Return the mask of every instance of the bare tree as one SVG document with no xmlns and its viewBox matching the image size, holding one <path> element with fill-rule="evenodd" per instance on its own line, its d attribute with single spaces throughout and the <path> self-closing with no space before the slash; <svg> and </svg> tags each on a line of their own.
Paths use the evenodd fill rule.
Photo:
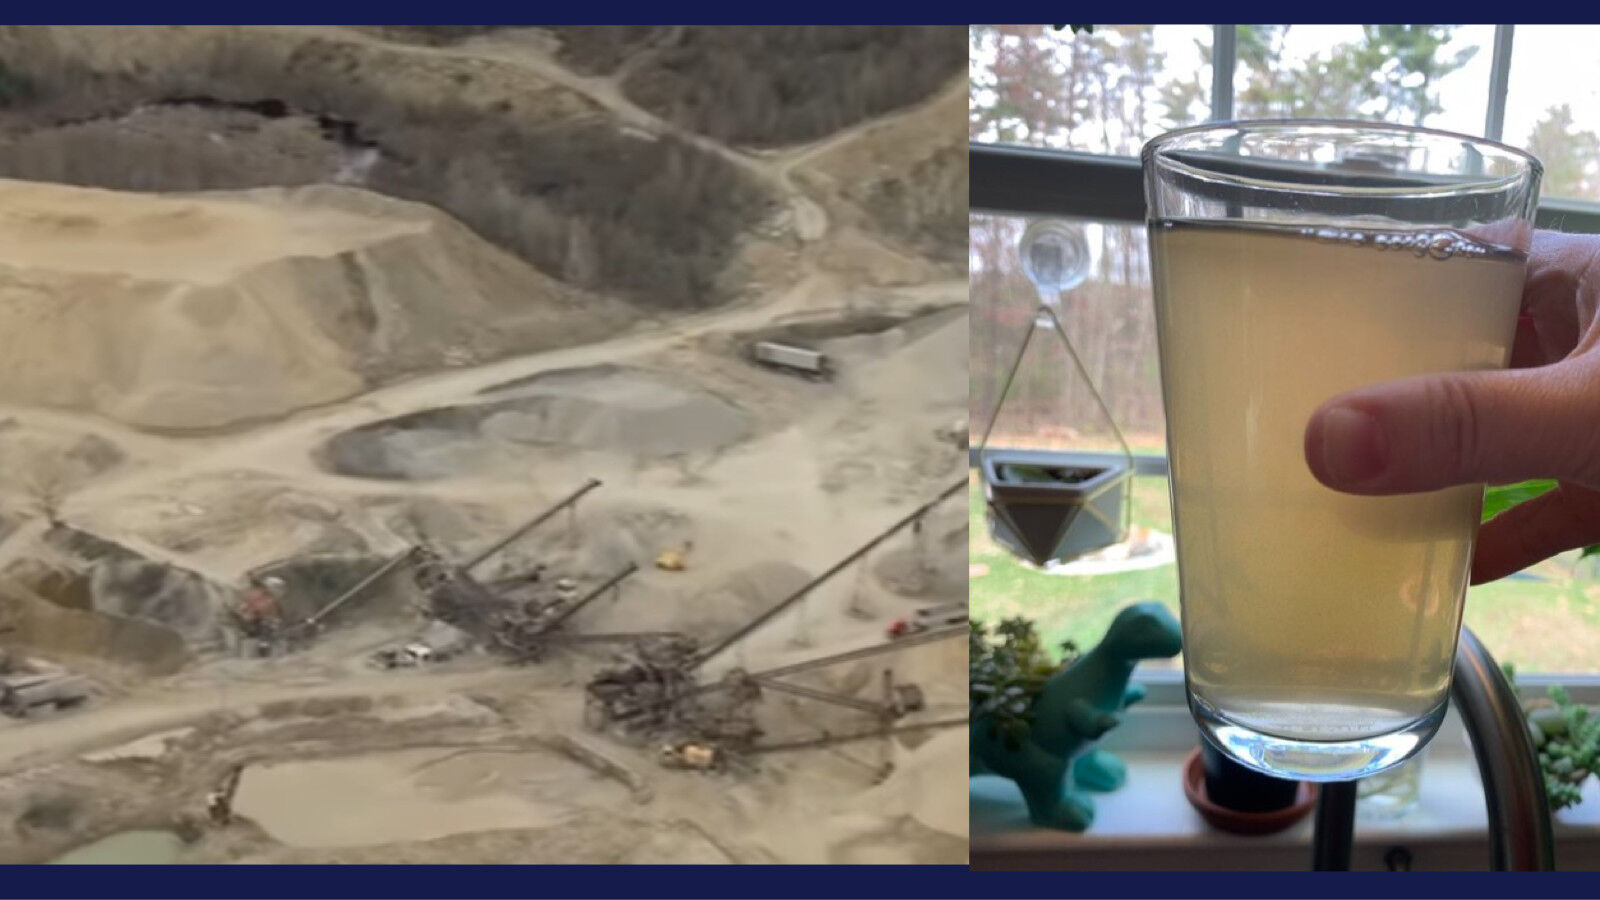
<svg viewBox="0 0 1600 900">
<path fill-rule="evenodd" d="M 61 525 L 61 507 L 68 496 L 81 484 L 85 474 L 77 464 L 62 455 L 39 451 L 33 455 L 23 470 L 21 489 L 27 509 L 35 515 L 43 516 L 52 528 Z"/>
</svg>

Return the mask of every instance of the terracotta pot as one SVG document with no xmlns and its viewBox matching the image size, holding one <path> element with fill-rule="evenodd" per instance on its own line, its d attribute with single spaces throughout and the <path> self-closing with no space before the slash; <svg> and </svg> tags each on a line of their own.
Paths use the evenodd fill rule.
<svg viewBox="0 0 1600 900">
<path fill-rule="evenodd" d="M 1184 792 L 1189 802 L 1209 824 L 1221 830 L 1239 834 L 1258 835 L 1274 833 L 1290 827 L 1306 816 L 1315 806 L 1318 794 L 1316 786 L 1310 783 L 1300 783 L 1293 804 L 1281 809 L 1264 812 L 1240 812 L 1218 805 L 1209 798 L 1206 787 L 1204 763 L 1201 748 L 1197 747 L 1188 756 L 1182 769 Z"/>
<path fill-rule="evenodd" d="M 1254 813 L 1272 812 L 1293 806 L 1298 801 L 1299 785 L 1296 781 L 1269 776 L 1239 763 L 1211 742 L 1202 738 L 1200 747 L 1204 772 L 1204 785 L 1208 799 L 1214 804 L 1237 812 Z"/>
</svg>

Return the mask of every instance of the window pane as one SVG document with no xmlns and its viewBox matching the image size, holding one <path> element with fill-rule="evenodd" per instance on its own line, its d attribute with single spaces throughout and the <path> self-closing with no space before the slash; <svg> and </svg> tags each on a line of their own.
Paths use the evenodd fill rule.
<svg viewBox="0 0 1600 900">
<path fill-rule="evenodd" d="M 1490 584 L 1469 589 L 1465 620 L 1501 663 L 1512 662 L 1519 672 L 1588 673 L 1600 672 L 1600 558 L 1579 559 L 1575 550 Z"/>
<path fill-rule="evenodd" d="M 1492 58 L 1493 26 L 1477 25 L 1239 25 L 1237 35 L 1237 61 L 1235 75 L 1235 117 L 1243 118 L 1316 117 L 1377 119 L 1481 135 L 1487 112 L 1487 89 Z"/>
<path fill-rule="evenodd" d="M 1504 131 L 1505 142 L 1527 149 L 1545 164 L 1542 196 L 1600 200 L 1600 104 L 1600 57 L 1594 53 L 1595 42 L 1600 40 L 1600 25 L 1519 25 L 1515 28 Z"/>
<path fill-rule="evenodd" d="M 1083 382 L 1063 364 L 1021 368 L 1006 402 L 996 417 L 1003 382 L 1032 321 L 1039 298 L 1021 270 L 1016 244 L 1031 219 L 974 213 L 969 219 L 971 288 L 970 395 L 973 441 L 978 443 L 992 418 L 996 424 L 989 446 L 1057 450 L 1109 450 L 1117 447 Z M 1145 230 L 1139 226 L 1082 222 L 1093 262 L 1089 280 L 1065 296 L 1061 309 L 1063 327 L 1136 454 L 1164 454 L 1165 447 Z M 1178 609 L 1175 564 L 1133 558 L 1042 570 L 1023 562 L 997 542 L 989 530 L 982 488 L 975 475 L 970 492 L 970 596 L 974 618 L 993 624 L 1011 615 L 1032 618 L 1049 648 L 1069 639 L 1084 649 L 1100 639 L 1115 612 L 1134 600 L 1156 599 Z M 1582 560 L 1573 551 L 1497 582 L 1470 588 L 1464 618 L 1500 661 L 1514 662 L 1520 672 L 1600 672 L 1600 556 Z M 1166 478 L 1139 475 L 1133 480 L 1131 519 L 1135 535 L 1151 548 L 1170 538 L 1172 528 Z"/>
<path fill-rule="evenodd" d="M 1047 25 L 974 25 L 970 31 L 970 135 L 973 140 L 1127 155 L 1135 155 L 1143 142 L 1171 128 L 1203 121 L 1209 117 L 1212 27 L 1201 25 L 1096 25 L 1091 32 L 1058 31 Z"/>
<path fill-rule="evenodd" d="M 1085 283 L 1063 295 L 1059 313 L 1063 329 L 1121 431 L 1137 453 L 1163 454 L 1165 443 L 1146 233 L 1143 226 L 1077 221 L 1090 247 L 1090 273 Z M 1021 269 L 1017 243 L 1031 219 L 974 213 L 969 217 L 971 314 L 971 420 L 977 435 L 995 414 L 1002 386 L 1041 301 Z M 1017 380 L 1048 380 L 1048 384 L 1013 389 L 1013 398 L 1033 404 L 1029 412 L 1010 402 L 996 425 L 995 440 L 1026 441 L 1028 445 L 1064 449 L 1116 450 L 1116 441 L 1088 386 L 1075 372 L 1063 371 L 1072 364 L 1064 352 L 1044 360 L 1061 365 L 1062 371 L 1018 371 Z M 1050 339 L 1041 331 L 1033 341 L 1044 343 Z M 1030 349 L 1030 359 L 1041 350 Z"/>
<path fill-rule="evenodd" d="M 1040 298 L 1022 272 L 1016 245 L 1030 219 L 973 213 L 969 220 L 972 309 L 970 319 L 971 419 L 975 444 L 993 418 L 995 427 L 988 446 L 1031 449 L 1104 451 L 1118 446 L 1092 395 L 1051 332 L 1036 331 L 1003 405 L 1002 386 L 1033 320 Z M 1177 585 L 1170 544 L 1171 520 L 1165 477 L 1138 476 L 1131 489 L 1131 540 L 1096 558 L 1043 570 L 1021 561 L 996 542 L 988 529 L 982 486 L 975 478 L 971 490 L 970 595 L 974 618 L 993 624 L 1012 615 L 1031 618 L 1052 650 L 1069 638 L 1084 650 L 1100 639 L 1114 614 L 1127 603 L 1156 598 L 1177 611 Z M 1090 247 L 1091 273 L 1086 283 L 1064 294 L 1060 317 L 1064 330 L 1135 454 L 1162 455 L 1165 445 L 1146 234 L 1142 226 L 1079 222 Z"/>
</svg>

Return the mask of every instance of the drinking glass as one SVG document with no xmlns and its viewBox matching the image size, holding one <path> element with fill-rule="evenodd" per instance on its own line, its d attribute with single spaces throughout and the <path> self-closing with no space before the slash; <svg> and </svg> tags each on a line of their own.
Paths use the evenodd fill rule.
<svg viewBox="0 0 1600 900">
<path fill-rule="evenodd" d="M 1444 715 L 1482 494 L 1482 484 L 1390 497 L 1342 495 L 1314 480 L 1303 455 L 1309 415 L 1325 400 L 1351 388 L 1426 373 L 1504 368 L 1516 327 L 1540 174 L 1538 161 L 1510 147 L 1456 134 L 1378 123 L 1295 120 L 1220 123 L 1172 132 L 1147 143 L 1142 152 L 1169 456 L 1189 704 L 1204 734 L 1241 763 L 1280 777 L 1322 781 L 1358 779 L 1401 763 L 1427 743 Z"/>
</svg>

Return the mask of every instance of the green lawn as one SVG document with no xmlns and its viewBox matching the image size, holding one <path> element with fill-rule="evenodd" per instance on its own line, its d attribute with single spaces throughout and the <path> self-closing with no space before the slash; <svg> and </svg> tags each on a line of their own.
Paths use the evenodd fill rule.
<svg viewBox="0 0 1600 900">
<path fill-rule="evenodd" d="M 995 544 L 989 537 L 981 484 L 974 474 L 969 490 L 970 560 L 974 567 L 970 591 L 973 618 L 992 624 L 1012 615 L 1032 618 L 1049 647 L 1069 639 L 1086 648 L 1100 639 L 1112 616 L 1129 602 L 1152 599 L 1166 603 L 1176 615 L 1178 590 L 1174 566 L 1103 576 L 1059 576 L 1040 573 Z M 1600 672 L 1600 558 L 1579 562 L 1575 551 L 1545 562 L 1517 576 L 1469 590 L 1466 621 L 1501 661 L 1513 661 L 1521 672 Z M 1171 521 L 1166 478 L 1140 476 L 1133 481 L 1133 524 L 1171 533 Z"/>
<path fill-rule="evenodd" d="M 975 572 L 969 583 L 973 618 L 992 624 L 1009 617 L 1020 616 L 1032 619 L 1048 646 L 1054 648 L 1067 639 L 1084 649 L 1098 641 L 1116 612 L 1129 602 L 1151 599 L 1162 600 L 1177 614 L 1177 585 L 1174 565 L 1120 574 L 1088 577 L 1047 575 L 1020 561 L 989 538 L 981 481 L 974 476 L 969 490 L 970 540 L 970 562 L 987 568 L 985 575 Z M 1166 478 L 1142 477 L 1134 479 L 1132 523 L 1171 533 L 1170 514 Z"/>
</svg>

